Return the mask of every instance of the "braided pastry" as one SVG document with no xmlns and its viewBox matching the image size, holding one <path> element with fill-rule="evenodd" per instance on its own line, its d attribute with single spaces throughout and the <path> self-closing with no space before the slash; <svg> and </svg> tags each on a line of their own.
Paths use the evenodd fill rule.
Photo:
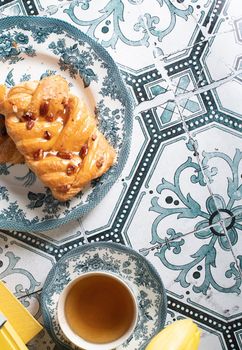
<svg viewBox="0 0 242 350">
<path fill-rule="evenodd" d="M 53 196 L 58 200 L 65 201 L 71 198 L 78 193 L 92 180 L 104 174 L 115 162 L 116 154 L 103 135 L 97 128 L 96 119 L 87 109 L 84 103 L 75 96 L 71 95 L 66 80 L 59 76 L 45 77 L 40 81 L 14 87 L 8 93 L 2 105 L 2 109 L 5 116 L 6 129 L 9 135 L 15 143 L 18 150 L 23 155 L 28 166 L 52 192 Z"/>
</svg>

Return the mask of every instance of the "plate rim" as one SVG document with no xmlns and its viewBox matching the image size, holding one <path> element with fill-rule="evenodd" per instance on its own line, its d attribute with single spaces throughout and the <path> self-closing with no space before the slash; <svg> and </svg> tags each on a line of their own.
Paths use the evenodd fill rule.
<svg viewBox="0 0 242 350">
<path fill-rule="evenodd" d="M 122 98 L 125 104 L 124 121 L 125 138 L 119 156 L 122 160 L 117 163 L 117 170 L 114 178 L 107 182 L 99 193 L 98 197 L 72 211 L 64 217 L 42 221 L 38 223 L 26 224 L 25 223 L 6 219 L 0 220 L 0 229 L 24 231 L 29 232 L 49 231 L 81 217 L 86 214 L 101 202 L 121 174 L 129 156 L 130 150 L 131 140 L 133 125 L 133 108 L 134 108 L 131 94 L 125 85 L 118 67 L 114 60 L 104 47 L 79 29 L 68 22 L 61 19 L 41 16 L 10 16 L 0 20 L 0 30 L 5 30 L 14 25 L 18 25 L 27 21 L 31 24 L 38 24 L 45 23 L 53 25 L 59 25 L 67 32 L 90 45 L 101 58 L 110 65 L 110 71 L 115 77 L 115 81 L 117 81 Z"/>
<path fill-rule="evenodd" d="M 51 325 L 51 319 L 47 310 L 47 307 L 44 306 L 45 302 L 45 297 L 46 291 L 49 286 L 51 281 L 56 274 L 59 267 L 62 263 L 69 258 L 73 257 L 75 253 L 82 254 L 89 250 L 89 248 L 96 248 L 100 247 L 107 248 L 112 248 L 122 252 L 126 254 L 131 254 L 135 256 L 144 262 L 152 275 L 155 275 L 160 287 L 160 294 L 162 295 L 161 302 L 159 306 L 159 311 L 158 318 L 159 325 L 156 330 L 155 334 L 153 334 L 151 338 L 158 332 L 164 328 L 165 323 L 167 315 L 167 296 L 165 287 L 161 278 L 156 268 L 151 262 L 138 252 L 132 248 L 128 246 L 122 244 L 111 242 L 94 242 L 92 243 L 88 243 L 78 247 L 64 254 L 54 265 L 49 272 L 43 285 L 40 297 L 40 305 L 45 328 L 48 332 L 51 337 L 56 343 L 69 350 L 73 350 L 75 348 L 61 342 L 56 336 L 54 331 Z M 147 345 L 147 343 L 143 344 L 139 350 L 144 350 Z M 129 349 L 127 346 L 127 350 Z"/>
</svg>

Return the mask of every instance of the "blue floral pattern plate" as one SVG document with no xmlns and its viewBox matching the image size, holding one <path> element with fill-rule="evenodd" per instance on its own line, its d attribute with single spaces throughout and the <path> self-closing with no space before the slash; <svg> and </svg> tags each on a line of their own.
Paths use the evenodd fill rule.
<svg viewBox="0 0 242 350">
<path fill-rule="evenodd" d="M 158 274 L 150 263 L 142 256 L 135 251 L 119 244 L 109 243 L 95 243 L 86 245 L 79 247 L 64 255 L 52 269 L 47 278 L 44 285 L 41 297 L 41 303 L 44 322 L 45 326 L 53 339 L 57 344 L 61 345 L 61 349 L 78 349 L 66 339 L 58 323 L 57 314 L 57 305 L 60 294 L 66 285 L 73 279 L 83 273 L 91 271 L 104 271 L 111 272 L 117 275 L 127 282 L 134 291 L 137 297 L 139 308 L 139 317 L 137 326 L 132 336 L 121 346 L 116 350 L 143 350 L 146 346 L 152 336 L 153 336 L 164 327 L 166 316 L 166 296 L 163 284 Z"/>
<path fill-rule="evenodd" d="M 1 70 L 0 83 L 5 83 L 9 88 L 20 82 L 39 79 L 52 74 L 59 74 L 66 78 L 75 94 L 84 99 L 91 110 L 95 112 L 99 122 L 99 128 L 117 151 L 118 159 L 117 164 L 98 180 L 92 182 L 89 187 L 72 200 L 64 203 L 55 200 L 51 194 L 25 165 L 18 165 L 6 164 L 0 165 L 0 228 L 30 231 L 39 231 L 51 229 L 63 224 L 84 214 L 96 205 L 105 195 L 119 176 L 125 164 L 129 151 L 132 128 L 132 106 L 130 97 L 124 85 L 117 67 L 108 53 L 100 45 L 71 25 L 57 19 L 38 17 L 11 17 L 0 20 L 0 54 Z"/>
</svg>

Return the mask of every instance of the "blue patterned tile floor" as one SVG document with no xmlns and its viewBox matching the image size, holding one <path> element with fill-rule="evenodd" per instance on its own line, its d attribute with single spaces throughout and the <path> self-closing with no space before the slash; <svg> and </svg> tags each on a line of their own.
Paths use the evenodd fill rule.
<svg viewBox="0 0 242 350">
<path fill-rule="evenodd" d="M 96 208 L 78 220 L 51 231 L 38 233 L 10 232 L 6 231 L 0 232 L 0 277 L 31 312 L 42 322 L 39 301 L 42 286 L 49 270 L 64 253 L 87 242 L 110 241 L 128 245 L 145 255 L 155 266 L 164 282 L 168 296 L 167 324 L 179 318 L 191 317 L 203 330 L 200 349 L 229 350 L 242 350 L 242 231 L 242 155 L 241 151 L 242 109 L 242 11 L 241 0 L 39 0 L 0 0 L 0 18 L 15 15 L 40 15 L 62 19 L 82 30 L 105 47 L 117 63 L 134 102 L 133 132 L 130 155 L 122 174 L 108 194 Z M 44 330 L 28 347 L 32 350 L 58 350 Z"/>
</svg>

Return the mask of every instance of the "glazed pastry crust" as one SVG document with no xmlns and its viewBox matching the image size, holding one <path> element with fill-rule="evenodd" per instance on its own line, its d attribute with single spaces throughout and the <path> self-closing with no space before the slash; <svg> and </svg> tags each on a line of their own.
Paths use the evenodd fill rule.
<svg viewBox="0 0 242 350">
<path fill-rule="evenodd" d="M 90 113 L 84 103 L 77 97 L 71 95 L 66 80 L 59 76 L 52 76 L 43 79 L 39 82 L 34 82 L 27 84 L 22 84 L 11 89 L 4 100 L 1 109 L 4 115 L 7 132 L 16 145 L 17 149 L 23 156 L 28 166 L 52 192 L 53 196 L 60 201 L 67 201 L 78 193 L 92 180 L 102 175 L 114 164 L 116 157 L 115 151 L 98 129 L 95 116 Z"/>
</svg>

